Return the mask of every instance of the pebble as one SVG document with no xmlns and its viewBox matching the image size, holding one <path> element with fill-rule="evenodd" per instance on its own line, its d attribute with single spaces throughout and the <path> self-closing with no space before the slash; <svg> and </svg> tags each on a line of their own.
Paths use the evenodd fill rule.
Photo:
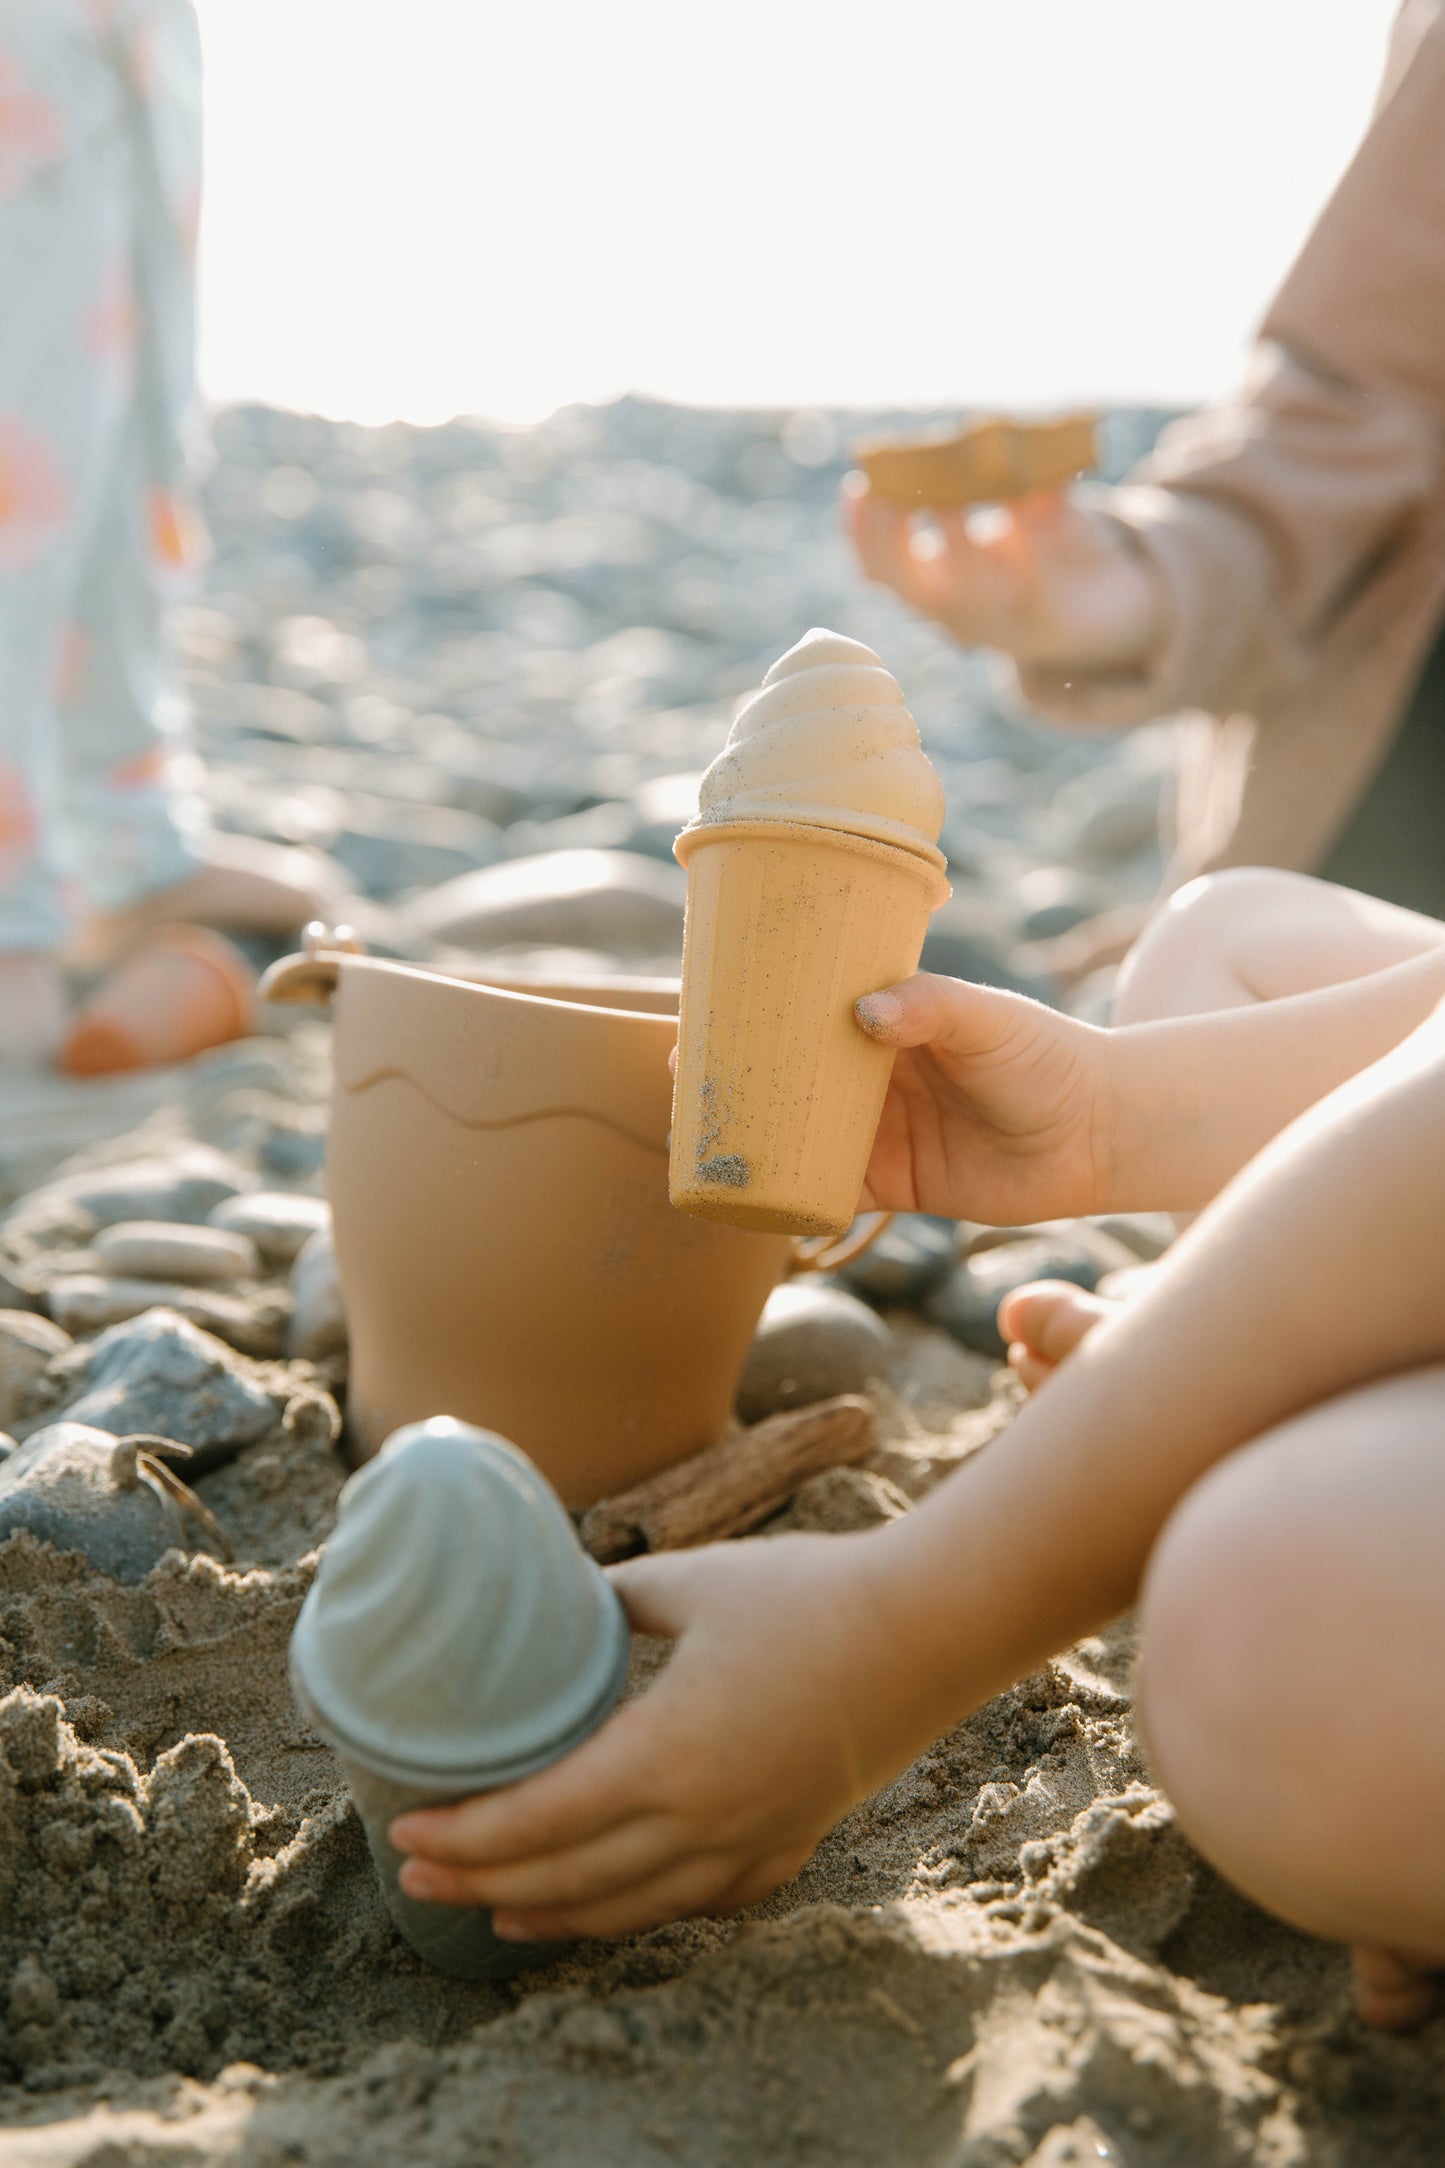
<svg viewBox="0 0 1445 2168">
<path fill-rule="evenodd" d="M 880 1232 L 862 1256 L 841 1268 L 836 1277 L 851 1290 L 881 1305 L 911 1303 L 946 1277 L 954 1261 L 958 1240 L 958 1222 L 922 1214 L 901 1214 Z"/>
<path fill-rule="evenodd" d="M 834 1286 L 803 1280 L 784 1283 L 768 1299 L 738 1382 L 737 1410 L 744 1423 L 754 1423 L 778 1411 L 857 1391 L 885 1375 L 893 1358 L 893 1343 L 887 1327 L 866 1303 Z"/>
<path fill-rule="evenodd" d="M 1169 1213 L 1106 1214 L 1090 1223 L 1100 1233 L 1120 1243 L 1141 1262 L 1153 1262 L 1163 1255 L 1177 1237 L 1178 1229 Z"/>
<path fill-rule="evenodd" d="M 292 1311 L 288 1352 L 294 1357 L 315 1360 L 346 1351 L 347 1333 L 340 1281 L 329 1225 L 310 1236 L 296 1259 L 291 1278 Z"/>
<path fill-rule="evenodd" d="M 799 1489 L 785 1517 L 787 1528 L 827 1533 L 859 1532 L 898 1518 L 909 1509 L 911 1501 L 903 1491 L 889 1479 L 870 1470 L 852 1467 L 826 1469 L 808 1479 Z"/>
<path fill-rule="evenodd" d="M 0 1310 L 0 1427 L 7 1428 L 24 1416 L 30 1391 L 55 1358 L 71 1346 L 70 1336 L 51 1320 L 29 1311 Z"/>
<path fill-rule="evenodd" d="M 1006 1293 L 1037 1279 L 1060 1279 L 1092 1291 L 1107 1266 L 1080 1242 L 1044 1237 L 1005 1242 L 974 1254 L 954 1269 L 949 1278 L 923 1301 L 923 1314 L 966 1345 L 1001 1361 L 1008 1351 L 997 1325 L 997 1310 Z"/>
<path fill-rule="evenodd" d="M 285 1297 L 269 1290 L 243 1297 L 172 1283 L 77 1272 L 58 1277 L 48 1289 L 47 1302 L 51 1317 L 73 1336 L 92 1333 L 140 1315 L 158 1305 L 169 1308 L 249 1355 L 266 1358 L 282 1354 L 288 1306 Z"/>
<path fill-rule="evenodd" d="M 250 1240 L 267 1265 L 291 1264 L 311 1235 L 330 1225 L 329 1205 L 321 1198 L 278 1191 L 262 1191 L 227 1199 L 210 1213 L 208 1225 Z"/>
<path fill-rule="evenodd" d="M 171 1548 L 229 1556 L 229 1548 L 198 1498 L 145 1447 L 153 1441 L 121 1438 L 74 1421 L 61 1421 L 41 1430 L 0 1464 L 0 1542 L 23 1529 L 61 1551 L 82 1551 L 96 1567 L 127 1583 L 139 1582 Z"/>
<path fill-rule="evenodd" d="M 604 849 L 569 849 L 518 859 L 468 873 L 414 900 L 406 914 L 408 925 L 419 936 L 486 951 L 515 943 L 574 945 L 653 954 L 680 949 L 687 882 L 682 869 L 634 852 Z"/>
<path fill-rule="evenodd" d="M 179 1439 L 193 1449 L 188 1472 L 201 1475 L 267 1434 L 282 1418 L 283 1404 L 228 1345 L 169 1308 L 151 1308 L 143 1315 L 110 1327 L 76 1357 L 84 1389 L 63 1411 L 67 1418 L 117 1436 L 146 1433 Z"/>
<path fill-rule="evenodd" d="M 195 1282 L 227 1281 L 259 1274 L 260 1256 L 249 1238 L 208 1225 L 194 1226 L 153 1221 L 125 1221 L 99 1231 L 93 1245 L 108 1273 L 150 1279 Z"/>
<path fill-rule="evenodd" d="M 198 1225 L 224 1199 L 256 1186 L 256 1178 L 210 1147 L 192 1144 L 165 1158 L 154 1157 L 77 1173 L 61 1179 L 27 1201 L 31 1205 L 46 1197 L 60 1198 L 89 1216 L 96 1227 L 127 1221 L 160 1221 Z"/>
</svg>

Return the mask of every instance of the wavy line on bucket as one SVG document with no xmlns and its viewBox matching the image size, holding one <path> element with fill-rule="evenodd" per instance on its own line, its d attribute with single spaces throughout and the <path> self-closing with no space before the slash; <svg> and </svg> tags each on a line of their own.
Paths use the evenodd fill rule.
<svg viewBox="0 0 1445 2168">
<path fill-rule="evenodd" d="M 594 1123 L 609 1130 L 648 1153 L 667 1158 L 668 1147 L 641 1136 L 621 1123 L 592 1109 L 570 1105 L 556 1105 L 491 1120 L 472 1118 L 457 1113 L 445 1104 L 413 1075 L 398 1066 L 389 1065 L 368 1072 L 353 1082 L 338 1077 L 339 1087 L 350 1096 L 357 1096 L 386 1081 L 399 1081 L 417 1091 L 437 1112 L 458 1125 L 476 1131 L 496 1131 L 524 1126 L 561 1117 L 570 1117 Z"/>
</svg>

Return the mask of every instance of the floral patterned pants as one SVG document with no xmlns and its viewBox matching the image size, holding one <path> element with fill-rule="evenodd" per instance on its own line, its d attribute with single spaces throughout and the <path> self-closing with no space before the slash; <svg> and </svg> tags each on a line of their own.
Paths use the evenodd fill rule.
<svg viewBox="0 0 1445 2168">
<path fill-rule="evenodd" d="M 0 950 L 51 948 L 64 939 L 78 906 L 110 911 L 178 879 L 195 863 L 203 822 L 183 713 L 168 658 L 162 611 L 183 573 L 192 530 L 183 445 L 194 383 L 194 240 L 199 198 L 199 46 L 190 0 L 0 0 Z"/>
</svg>

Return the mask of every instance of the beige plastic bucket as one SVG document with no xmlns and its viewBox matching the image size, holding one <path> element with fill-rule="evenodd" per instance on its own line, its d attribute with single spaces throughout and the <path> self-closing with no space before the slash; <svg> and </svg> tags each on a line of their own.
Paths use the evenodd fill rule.
<svg viewBox="0 0 1445 2168">
<path fill-rule="evenodd" d="M 580 1508 L 720 1438 L 729 1422 L 738 1374 L 765 1300 L 792 1262 L 787 1239 L 702 1224 L 668 1204 L 669 1054 L 676 1035 L 677 987 L 663 982 L 586 982 L 528 992 L 332 951 L 278 965 L 264 989 L 272 999 L 332 998 L 336 1040 L 327 1178 L 350 1337 L 348 1436 L 357 1458 L 368 1458 L 400 1424 L 445 1414 L 502 1433 L 532 1457 L 571 1507 Z"/>
</svg>

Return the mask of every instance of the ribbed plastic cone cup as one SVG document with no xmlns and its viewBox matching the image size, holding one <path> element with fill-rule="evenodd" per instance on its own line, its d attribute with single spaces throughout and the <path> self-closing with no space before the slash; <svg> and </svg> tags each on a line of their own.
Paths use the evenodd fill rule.
<svg viewBox="0 0 1445 2168">
<path fill-rule="evenodd" d="M 670 1200 L 683 1212 L 759 1230 L 830 1235 L 844 1231 L 854 1218 L 894 1059 L 893 1051 L 868 1038 L 852 1015 L 855 1000 L 916 971 L 929 916 L 952 893 L 938 863 L 904 848 L 817 825 L 761 821 L 696 825 L 679 836 L 674 850 L 688 875 L 681 1006 L 670 1159 Z"/>
<path fill-rule="evenodd" d="M 58 1067 L 72 1076 L 98 1075 L 183 1062 L 210 1048 L 232 1042 L 250 1031 L 254 1013 L 255 976 L 239 951 L 220 936 L 202 928 L 180 925 L 161 929 L 120 963 L 113 975 L 79 1014 L 58 1058 Z"/>
<path fill-rule="evenodd" d="M 419 1902 L 403 1893 L 388 1825 L 405 1809 L 465 1799 L 537 1772 L 579 1745 L 607 1716 L 622 1693 L 630 1634 L 619 1602 L 595 1563 L 583 1552 L 561 1502 L 527 1458 L 496 1436 L 444 1417 L 402 1428 L 342 1491 L 338 1520 L 293 1633 L 290 1674 L 299 1706 L 341 1760 L 396 1926 L 419 1955 L 442 1971 L 469 1978 L 501 1977 L 554 1954 L 554 1946 L 503 1944 L 492 1932 L 489 1911 Z"/>
</svg>

